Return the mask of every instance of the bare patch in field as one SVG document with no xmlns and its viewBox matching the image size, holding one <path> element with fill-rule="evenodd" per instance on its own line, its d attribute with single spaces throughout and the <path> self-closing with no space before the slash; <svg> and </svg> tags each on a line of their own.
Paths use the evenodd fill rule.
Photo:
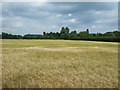
<svg viewBox="0 0 120 90">
<path fill-rule="evenodd" d="M 24 48 L 18 48 L 21 49 L 25 49 L 29 50 L 33 49 L 34 51 L 34 49 L 39 50 L 54 51 L 59 51 L 57 52 L 61 51 L 74 52 L 84 52 L 93 50 L 96 51 L 103 51 L 114 52 L 118 52 L 118 50 L 113 48 L 110 48 L 106 47 L 108 48 L 104 47 L 67 47 L 55 48 L 51 48 L 37 47 L 28 47 Z"/>
<path fill-rule="evenodd" d="M 108 48 L 104 47 L 88 47 L 86 48 L 96 49 L 102 51 L 114 52 L 118 52 L 118 49 L 110 48 L 106 47 Z"/>
<path fill-rule="evenodd" d="M 82 52 L 87 52 L 91 51 L 89 52 L 94 51 L 94 52 L 97 51 L 101 51 L 105 52 L 103 51 L 108 52 L 113 52 L 117 53 L 118 51 L 118 49 L 106 47 L 99 47 L 95 46 L 97 47 L 66 47 L 52 48 L 38 47 L 31 47 L 17 48 L 12 48 L 10 49 L 17 50 L 21 50 L 19 49 L 24 50 L 37 50 L 50 51 L 57 52 L 55 51 L 59 52 L 61 51 L 70 52 L 75 52 L 73 53 Z M 4 48 L 4 50 L 8 50 L 10 48 Z"/>
<path fill-rule="evenodd" d="M 60 48 L 47 48 L 35 47 L 28 47 L 23 49 L 34 49 L 41 50 L 54 51 L 66 51 L 73 52 L 77 52 L 84 51 L 78 47 L 66 47 L 62 48 L 64 47 Z"/>
<path fill-rule="evenodd" d="M 119 43 L 111 42 L 103 42 L 95 41 L 97 42 L 91 41 L 89 42 L 96 43 L 107 44 L 117 44 Z"/>
</svg>

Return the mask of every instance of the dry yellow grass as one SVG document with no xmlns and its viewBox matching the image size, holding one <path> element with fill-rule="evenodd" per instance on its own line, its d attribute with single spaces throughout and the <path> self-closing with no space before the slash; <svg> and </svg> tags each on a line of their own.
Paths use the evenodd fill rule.
<svg viewBox="0 0 120 90">
<path fill-rule="evenodd" d="M 117 43 L 105 42 L 82 41 L 58 40 L 3 40 L 2 60 L 3 70 L 3 79 L 2 83 L 4 88 L 57 88 L 113 88 L 118 87 L 118 50 Z"/>
</svg>

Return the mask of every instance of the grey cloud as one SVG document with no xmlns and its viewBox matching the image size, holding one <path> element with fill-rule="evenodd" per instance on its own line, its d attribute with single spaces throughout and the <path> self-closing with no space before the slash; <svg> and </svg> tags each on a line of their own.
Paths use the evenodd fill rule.
<svg viewBox="0 0 120 90">
<path fill-rule="evenodd" d="M 118 8 L 117 3 L 111 2 L 48 2 L 44 3 L 3 3 L 3 10 L 2 12 L 4 20 L 3 21 L 3 31 L 5 31 L 11 33 L 25 34 L 26 33 L 41 33 L 44 31 L 48 32 L 51 31 L 59 31 L 58 29 L 62 26 L 67 26 L 71 28 L 72 29 L 76 28 L 79 32 L 82 28 L 83 29 L 87 28 L 94 29 L 90 31 L 99 32 L 103 32 L 109 29 L 110 30 L 112 30 L 117 27 L 117 6 Z M 96 27 L 97 28 L 91 28 L 94 24 Z M 107 25 L 107 28 L 104 27 L 104 24 Z M 73 14 L 70 16 L 68 16 L 68 14 Z M 103 25 L 103 29 L 102 27 Z M 83 26 L 85 27 L 82 27 Z M 114 27 L 111 27 L 112 26 Z"/>
</svg>

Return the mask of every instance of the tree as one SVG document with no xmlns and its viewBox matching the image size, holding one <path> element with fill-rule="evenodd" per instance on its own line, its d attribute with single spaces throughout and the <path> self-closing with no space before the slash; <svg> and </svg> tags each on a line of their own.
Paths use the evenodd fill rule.
<svg viewBox="0 0 120 90">
<path fill-rule="evenodd" d="M 68 34 L 69 34 L 69 28 L 67 26 L 66 28 L 62 27 L 60 33 L 63 34 L 61 33 Z"/>
<path fill-rule="evenodd" d="M 0 37 L 2 37 L 2 39 L 60 39 L 75 40 L 84 40 L 99 41 L 109 41 L 116 42 L 120 42 L 120 32 L 118 31 L 109 32 L 103 33 L 89 33 L 89 29 L 86 29 L 86 31 L 83 31 L 79 33 L 76 32 L 78 31 L 74 31 L 76 30 L 70 32 L 69 34 L 69 30 L 71 30 L 67 27 L 62 27 L 60 33 L 58 32 L 52 32 L 46 33 L 48 32 L 43 32 L 43 35 L 37 34 L 27 34 L 23 36 L 19 35 L 14 35 L 2 32 L 2 34 L 0 34 Z"/>
<path fill-rule="evenodd" d="M 69 28 L 67 26 L 66 28 L 62 27 L 60 33 L 60 38 L 63 39 L 69 39 Z"/>
<path fill-rule="evenodd" d="M 107 32 L 103 35 L 106 37 L 115 37 L 115 34 L 112 32 Z"/>
<path fill-rule="evenodd" d="M 85 37 L 88 36 L 88 35 L 86 31 L 83 31 L 79 33 L 80 38 L 81 37 Z"/>
<path fill-rule="evenodd" d="M 43 32 L 43 35 L 46 35 L 46 32 Z"/>
<path fill-rule="evenodd" d="M 77 31 L 73 30 L 75 31 L 71 31 L 71 35 L 73 33 L 77 34 Z"/>
<path fill-rule="evenodd" d="M 88 36 L 89 34 L 89 29 L 86 30 L 87 34 Z"/>
<path fill-rule="evenodd" d="M 104 35 L 101 33 L 97 33 L 96 36 L 101 37 Z"/>
<path fill-rule="evenodd" d="M 60 34 L 65 33 L 65 29 L 66 28 L 62 27 L 60 33 L 62 33 Z"/>
<path fill-rule="evenodd" d="M 69 34 L 69 28 L 67 26 L 65 29 L 65 33 L 68 34 Z"/>
<path fill-rule="evenodd" d="M 20 35 L 14 35 L 2 32 L 2 39 L 22 39 L 22 36 Z"/>
</svg>

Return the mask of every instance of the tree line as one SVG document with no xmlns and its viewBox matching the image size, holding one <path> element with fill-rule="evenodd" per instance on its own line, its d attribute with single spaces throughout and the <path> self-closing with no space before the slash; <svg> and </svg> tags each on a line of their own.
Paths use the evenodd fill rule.
<svg viewBox="0 0 120 90">
<path fill-rule="evenodd" d="M 87 30 L 86 28 L 86 31 L 82 31 L 78 33 L 77 32 L 76 30 L 70 32 L 70 29 L 67 27 L 62 27 L 60 31 L 61 32 L 48 32 L 50 33 L 46 32 L 43 32 L 43 35 L 39 34 L 27 34 L 22 36 L 20 35 L 14 35 L 3 32 L 2 31 L 2 36 L 0 34 L 0 36 L 3 39 L 57 39 L 72 40 L 84 40 L 99 41 L 106 41 L 115 42 L 119 42 L 120 40 L 120 32 L 118 31 L 109 32 L 103 33 L 90 33 L 88 28 Z"/>
</svg>

